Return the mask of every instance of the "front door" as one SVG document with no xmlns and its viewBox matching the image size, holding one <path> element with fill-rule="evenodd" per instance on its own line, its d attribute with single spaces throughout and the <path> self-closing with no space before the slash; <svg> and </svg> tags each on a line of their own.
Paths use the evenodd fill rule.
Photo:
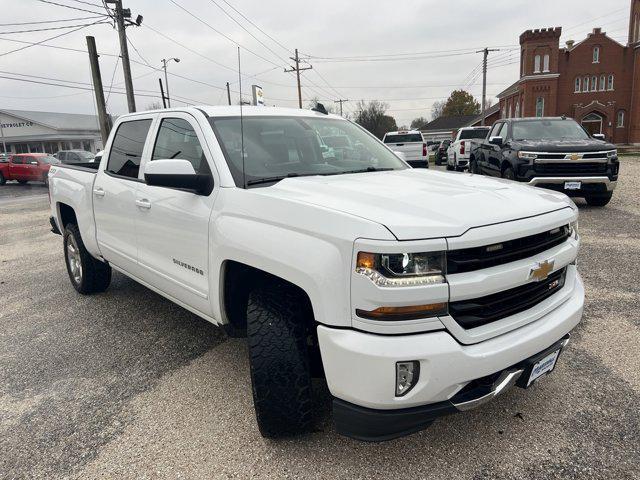
<svg viewBox="0 0 640 480">
<path fill-rule="evenodd" d="M 172 297 L 204 314 L 211 315 L 212 311 L 209 287 L 209 222 L 217 189 L 207 196 L 183 190 L 140 183 L 136 195 L 137 206 L 136 225 L 138 256 L 142 278 Z M 145 161 L 158 162 L 168 159 L 180 159 L 190 161 L 196 173 L 209 174 L 214 170 L 212 157 L 206 146 L 203 132 L 190 114 L 171 112 L 160 115 L 156 125 L 152 153 L 148 160 L 145 154 Z"/>
<path fill-rule="evenodd" d="M 140 184 L 139 173 L 140 165 L 152 118 L 125 121 L 117 126 L 117 130 L 110 145 L 105 153 L 107 160 L 104 169 L 99 170 L 92 190 L 97 241 L 102 256 L 111 263 L 135 276 L 138 272 L 135 222 L 137 213 L 136 194 Z"/>
<path fill-rule="evenodd" d="M 582 123 L 583 127 L 587 130 L 590 135 L 602 133 L 603 119 L 601 116 L 595 113 L 590 113 L 582 119 Z"/>
</svg>

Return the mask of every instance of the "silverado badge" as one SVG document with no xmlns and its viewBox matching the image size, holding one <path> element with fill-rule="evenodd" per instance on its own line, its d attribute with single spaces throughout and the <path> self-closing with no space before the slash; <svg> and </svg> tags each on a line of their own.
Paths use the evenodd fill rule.
<svg viewBox="0 0 640 480">
<path fill-rule="evenodd" d="M 546 260 L 543 262 L 539 262 L 532 267 L 529 274 L 529 279 L 532 279 L 536 281 L 541 281 L 546 279 L 553 269 L 554 265 L 554 260 Z"/>
</svg>

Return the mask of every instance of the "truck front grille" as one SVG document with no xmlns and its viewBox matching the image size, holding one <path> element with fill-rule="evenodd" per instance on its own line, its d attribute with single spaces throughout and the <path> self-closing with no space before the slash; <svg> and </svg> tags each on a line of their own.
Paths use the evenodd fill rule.
<svg viewBox="0 0 640 480">
<path fill-rule="evenodd" d="M 476 328 L 521 312 L 533 307 L 554 294 L 564 286 L 566 275 L 566 267 L 553 273 L 544 281 L 530 283 L 494 294 L 478 298 L 449 303 L 449 313 L 460 326 L 466 329 Z"/>
<path fill-rule="evenodd" d="M 567 240 L 570 235 L 570 227 L 566 225 L 542 233 L 489 245 L 449 251 L 447 253 L 447 274 L 463 273 L 499 265 L 533 256 L 558 245 Z"/>
<path fill-rule="evenodd" d="M 534 170 L 536 174 L 547 175 L 576 176 L 603 175 L 607 173 L 607 169 L 608 167 L 606 163 L 598 163 L 585 162 L 581 163 L 534 163 Z"/>
</svg>

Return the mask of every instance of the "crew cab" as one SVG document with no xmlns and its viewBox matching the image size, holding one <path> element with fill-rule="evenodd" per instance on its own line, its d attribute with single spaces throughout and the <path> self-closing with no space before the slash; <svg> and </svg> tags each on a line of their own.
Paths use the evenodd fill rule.
<svg viewBox="0 0 640 480">
<path fill-rule="evenodd" d="M 470 170 L 474 172 L 514 180 L 564 193 L 572 197 L 582 197 L 591 206 L 605 206 L 611 199 L 618 179 L 619 165 L 617 151 L 614 145 L 604 141 L 601 135 L 591 135 L 580 125 L 572 119 L 564 117 L 505 119 L 496 122 L 492 127 L 487 137 L 472 153 Z"/>
<path fill-rule="evenodd" d="M 338 432 L 361 440 L 381 441 L 428 427 L 436 417 L 477 407 L 514 385 L 526 388 L 552 371 L 583 311 L 584 287 L 576 265 L 579 242 L 576 207 L 566 195 L 475 175 L 411 168 L 370 133 L 342 117 L 314 111 L 268 107 L 200 106 L 127 114 L 117 119 L 99 164 L 53 166 L 50 175 L 52 229 L 62 234 L 62 248 L 71 284 L 81 295 L 105 292 L 115 269 L 186 309 L 248 341 L 251 383 L 258 427 L 264 437 L 283 437 L 313 429 L 311 377 L 324 377 L 333 400 L 333 416 Z M 353 148 L 331 156 L 320 148 L 324 136 L 345 137 Z M 233 366 L 227 374 L 227 382 L 247 382 Z"/>
<path fill-rule="evenodd" d="M 454 139 L 449 145 L 447 149 L 447 170 L 463 171 L 469 167 L 469 160 L 471 152 L 482 140 L 486 138 L 490 128 L 482 126 L 480 127 L 464 127 L 459 129 Z"/>
<path fill-rule="evenodd" d="M 388 132 L 383 136 L 383 141 L 392 151 L 401 153 L 404 160 L 410 165 L 415 168 L 429 168 L 429 154 L 427 144 L 420 131 L 412 131 L 402 131 Z"/>
<path fill-rule="evenodd" d="M 31 153 L 27 154 L 14 154 L 9 157 L 9 161 L 0 163 L 0 186 L 11 180 L 15 180 L 22 184 L 32 181 L 48 183 L 48 173 L 51 166 L 61 163 L 56 158 L 44 153 Z"/>
</svg>

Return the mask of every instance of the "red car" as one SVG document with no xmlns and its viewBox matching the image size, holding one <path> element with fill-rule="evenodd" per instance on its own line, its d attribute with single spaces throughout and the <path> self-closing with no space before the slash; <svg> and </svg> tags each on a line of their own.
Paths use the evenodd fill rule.
<svg viewBox="0 0 640 480">
<path fill-rule="evenodd" d="M 29 154 L 15 154 L 11 155 L 7 163 L 0 163 L 0 185 L 5 184 L 9 180 L 16 180 L 22 184 L 32 181 L 43 182 L 48 185 L 48 173 L 51 165 L 58 164 L 61 162 L 47 153 L 31 153 Z"/>
</svg>

